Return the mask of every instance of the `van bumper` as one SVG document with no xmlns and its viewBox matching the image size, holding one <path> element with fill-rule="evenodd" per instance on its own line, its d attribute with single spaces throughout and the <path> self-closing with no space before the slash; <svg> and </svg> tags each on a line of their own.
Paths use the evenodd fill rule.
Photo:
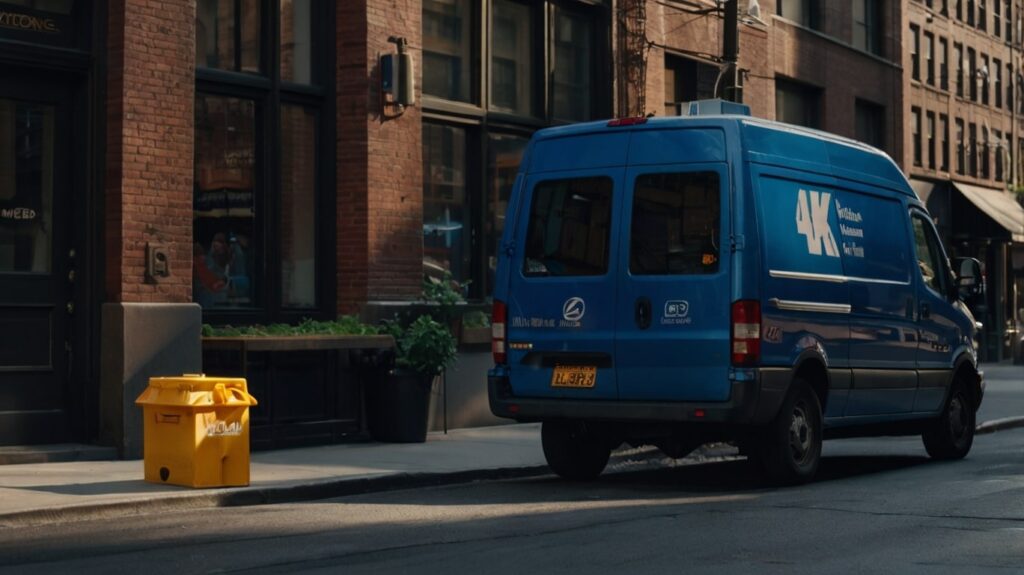
<svg viewBox="0 0 1024 575">
<path fill-rule="evenodd" d="M 731 390 L 729 399 L 724 402 L 691 402 L 592 400 L 528 397 L 515 397 L 507 374 L 494 369 L 488 375 L 488 392 L 491 411 L 494 415 L 521 421 L 540 421 L 554 419 L 572 419 L 598 421 L 621 421 L 719 423 L 743 425 L 758 425 L 770 422 L 777 413 L 792 381 L 792 370 L 787 368 L 759 368 L 736 370 L 730 374 Z"/>
</svg>

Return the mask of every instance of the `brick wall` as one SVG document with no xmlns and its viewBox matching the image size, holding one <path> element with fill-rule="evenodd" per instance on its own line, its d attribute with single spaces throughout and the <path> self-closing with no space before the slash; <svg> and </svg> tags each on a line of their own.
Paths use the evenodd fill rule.
<svg viewBox="0 0 1024 575">
<path fill-rule="evenodd" d="M 106 300 L 114 302 L 187 302 L 191 300 L 194 65 L 194 41 L 195 0 L 112 0 L 108 10 L 107 156 L 105 243 L 106 259 Z M 147 242 L 165 244 L 169 249 L 171 276 L 151 285 L 144 282 L 145 247 Z"/>
<path fill-rule="evenodd" d="M 337 13 L 337 105 L 338 127 L 337 169 L 338 191 L 337 222 L 338 278 L 338 310 L 349 313 L 368 301 L 411 300 L 420 294 L 422 271 L 422 123 L 418 106 L 408 108 L 398 117 L 393 107 L 381 111 L 377 63 L 381 54 L 395 51 L 395 46 L 387 42 L 388 36 L 404 36 L 409 42 L 417 73 L 417 86 L 420 78 L 421 4 L 419 0 L 377 0 L 373 2 L 339 3 Z"/>
</svg>

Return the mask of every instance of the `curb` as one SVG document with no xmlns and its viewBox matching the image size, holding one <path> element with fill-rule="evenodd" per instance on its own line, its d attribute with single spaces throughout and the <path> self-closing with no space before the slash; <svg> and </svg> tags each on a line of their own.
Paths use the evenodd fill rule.
<svg viewBox="0 0 1024 575">
<path fill-rule="evenodd" d="M 976 426 L 975 434 L 987 434 L 1017 428 L 1024 427 L 1024 416 L 1017 416 L 1004 418 L 983 422 Z"/>
</svg>

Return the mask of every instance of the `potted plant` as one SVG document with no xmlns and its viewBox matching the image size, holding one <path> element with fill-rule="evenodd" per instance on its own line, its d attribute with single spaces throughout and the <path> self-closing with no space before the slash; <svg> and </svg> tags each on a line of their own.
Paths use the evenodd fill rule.
<svg viewBox="0 0 1024 575">
<path fill-rule="evenodd" d="M 371 437 L 379 441 L 400 442 L 423 442 L 426 438 L 429 414 L 430 396 L 435 378 L 454 361 L 456 353 L 456 341 L 447 327 L 427 315 L 421 315 L 406 326 L 394 321 L 385 322 L 384 332 L 395 338 L 395 367 L 385 375 L 366 387 L 367 422 Z"/>
<path fill-rule="evenodd" d="M 472 310 L 463 315 L 462 324 L 461 342 L 465 344 L 483 344 L 490 343 L 492 334 L 490 319 L 487 313 L 481 310 Z"/>
</svg>

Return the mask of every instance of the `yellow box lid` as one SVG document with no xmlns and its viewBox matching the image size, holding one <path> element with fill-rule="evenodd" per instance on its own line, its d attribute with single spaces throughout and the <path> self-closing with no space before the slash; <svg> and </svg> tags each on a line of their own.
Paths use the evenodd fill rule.
<svg viewBox="0 0 1024 575">
<path fill-rule="evenodd" d="M 214 406 L 257 406 L 257 400 L 247 392 L 247 381 L 243 378 L 214 377 L 201 374 L 186 374 L 182 376 L 150 378 L 148 387 L 135 401 L 136 405 L 192 407 L 196 408 Z"/>
</svg>

